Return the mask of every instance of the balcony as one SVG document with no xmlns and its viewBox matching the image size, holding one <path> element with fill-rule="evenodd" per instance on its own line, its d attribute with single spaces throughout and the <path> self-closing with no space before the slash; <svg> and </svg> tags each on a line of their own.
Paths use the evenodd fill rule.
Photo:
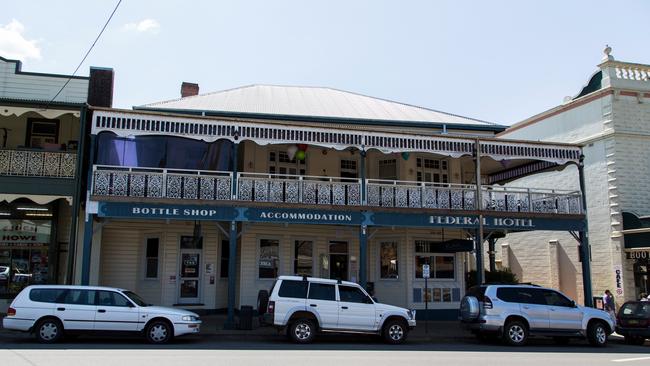
<svg viewBox="0 0 650 366">
<path fill-rule="evenodd" d="M 54 178 L 62 178 L 75 179 L 76 163 L 77 159 L 76 152 L 65 152 L 34 150 L 24 150 L 0 149 L 0 175 L 5 176 L 39 177 Z"/>
<path fill-rule="evenodd" d="M 433 209 L 476 211 L 476 186 L 465 184 L 448 184 L 370 179 L 363 180 L 354 178 L 306 176 L 238 172 L 236 196 L 231 198 L 233 179 L 231 172 L 102 166 L 95 165 L 93 169 L 93 179 L 92 194 L 96 196 L 219 201 L 235 200 L 245 202 L 276 203 L 311 205 L 334 205 L 338 206 Z M 481 209 L 485 211 L 504 212 L 562 214 L 583 214 L 580 192 L 496 186 L 482 186 Z M 361 191 L 365 183 L 367 194 L 366 203 L 362 202 Z"/>
</svg>

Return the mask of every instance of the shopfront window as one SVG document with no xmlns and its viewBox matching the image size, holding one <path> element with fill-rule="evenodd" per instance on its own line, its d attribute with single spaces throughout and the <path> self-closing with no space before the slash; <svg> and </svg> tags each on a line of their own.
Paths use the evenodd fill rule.
<svg viewBox="0 0 650 366">
<path fill-rule="evenodd" d="M 279 241 L 271 239 L 261 239 L 259 243 L 260 247 L 259 256 L 259 279 L 274 279 L 278 276 L 279 260 Z"/>
<path fill-rule="evenodd" d="M 395 242 L 380 242 L 380 277 L 383 279 L 398 279 L 398 244 Z"/>
<path fill-rule="evenodd" d="M 0 222 L 0 297 L 13 297 L 25 287 L 31 284 L 42 284 L 48 282 L 49 272 L 48 248 L 51 238 L 51 220 L 3 219 Z"/>
<path fill-rule="evenodd" d="M 435 279 L 455 279 L 455 258 L 453 254 L 445 254 L 435 253 L 436 243 L 432 241 L 416 240 L 415 243 L 415 278 L 423 278 L 422 273 L 422 267 L 425 263 L 430 266 L 430 278 Z M 440 296 L 444 298 L 446 295 L 441 292 Z M 436 296 L 434 292 L 434 300 Z"/>
<path fill-rule="evenodd" d="M 147 238 L 146 243 L 145 251 L 146 251 L 145 276 L 145 278 L 150 279 L 154 279 L 158 278 L 159 256 L 159 238 Z"/>
<path fill-rule="evenodd" d="M 302 276 L 313 276 L 313 242 L 311 241 L 296 240 L 294 243 L 294 274 Z"/>
</svg>

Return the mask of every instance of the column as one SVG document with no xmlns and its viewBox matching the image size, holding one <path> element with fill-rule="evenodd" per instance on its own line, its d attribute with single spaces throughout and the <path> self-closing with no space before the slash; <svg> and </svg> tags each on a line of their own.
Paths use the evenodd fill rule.
<svg viewBox="0 0 650 366">
<path fill-rule="evenodd" d="M 481 177 L 481 168 L 480 139 L 475 140 L 474 156 L 476 180 L 476 206 L 479 213 L 478 227 L 476 231 L 475 240 L 475 246 L 477 266 L 476 282 L 478 286 L 484 283 L 484 272 L 483 251 L 482 247 L 483 241 L 483 231 L 482 196 Z"/>
<path fill-rule="evenodd" d="M 239 142 L 233 142 L 232 151 L 232 179 L 231 196 L 233 200 L 237 200 L 237 185 L 238 163 L 238 150 Z M 238 136 L 236 134 L 235 138 L 236 140 Z"/>
<path fill-rule="evenodd" d="M 89 208 L 87 203 L 84 227 L 83 250 L 82 259 L 81 285 L 89 285 L 90 275 L 91 256 L 92 244 L 94 214 L 89 214 L 88 212 Z M 90 135 L 90 144 L 87 174 L 87 185 L 88 189 L 87 198 L 88 199 L 91 193 L 89 188 L 92 187 L 92 182 L 93 174 L 92 176 L 95 153 L 96 135 Z"/>
<path fill-rule="evenodd" d="M 581 260 L 583 281 L 584 301 L 585 306 L 593 307 L 592 287 L 590 261 L 591 263 L 588 230 L 587 205 L 585 187 L 584 164 L 584 155 L 581 154 L 579 160 L 578 169 L 583 211 L 585 216 L 584 223 L 584 227 L 583 231 L 579 232 L 580 244 L 580 254 Z"/>
<path fill-rule="evenodd" d="M 234 317 L 236 298 L 236 267 L 237 239 L 238 232 L 237 231 L 237 224 L 234 220 L 230 222 L 229 243 L 228 274 L 228 291 L 227 314 L 227 319 L 225 325 L 225 329 L 235 329 L 235 322 Z"/>
<path fill-rule="evenodd" d="M 496 270 L 496 262 L 495 264 L 496 258 L 495 246 L 496 244 L 496 239 L 492 238 L 488 239 L 489 250 L 488 255 L 489 253 L 489 264 L 490 272 L 495 272 Z"/>
<path fill-rule="evenodd" d="M 360 167 L 361 189 L 361 204 L 365 206 L 367 203 L 366 179 L 366 157 L 367 153 L 365 150 L 361 150 L 360 153 L 361 158 L 360 163 Z"/>
<path fill-rule="evenodd" d="M 367 226 L 364 225 L 360 227 L 359 244 L 360 251 L 359 258 L 359 284 L 364 288 L 366 288 L 367 282 Z"/>
</svg>

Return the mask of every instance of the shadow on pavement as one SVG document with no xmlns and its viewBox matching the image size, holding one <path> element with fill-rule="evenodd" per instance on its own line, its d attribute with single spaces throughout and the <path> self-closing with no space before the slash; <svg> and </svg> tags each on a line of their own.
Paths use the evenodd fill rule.
<svg viewBox="0 0 650 366">
<path fill-rule="evenodd" d="M 470 338 L 463 341 L 433 341 L 412 339 L 401 345 L 390 345 L 383 343 L 379 337 L 356 335 L 321 335 L 313 344 L 303 345 L 294 344 L 282 336 L 247 337 L 217 336 L 188 336 L 175 339 L 172 343 L 163 346 L 149 344 L 140 337 L 100 337 L 90 336 L 64 340 L 56 344 L 39 344 L 32 336 L 22 333 L 0 333 L 0 349 L 53 349 L 68 350 L 72 349 L 123 350 L 161 350 L 165 349 L 182 350 L 292 350 L 316 351 L 323 350 L 348 351 L 392 351 L 483 352 L 512 352 L 557 353 L 605 353 L 648 354 L 650 350 L 650 341 L 643 346 L 626 345 L 619 341 L 610 339 L 608 346 L 603 348 L 591 347 L 586 341 L 572 340 L 570 344 L 565 346 L 558 346 L 551 340 L 543 338 L 531 339 L 528 345 L 523 347 L 512 347 L 503 345 L 495 341 L 486 343 Z"/>
</svg>

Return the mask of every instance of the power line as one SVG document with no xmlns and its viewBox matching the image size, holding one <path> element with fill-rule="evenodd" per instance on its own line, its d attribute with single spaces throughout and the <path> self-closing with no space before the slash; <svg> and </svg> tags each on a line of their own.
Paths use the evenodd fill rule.
<svg viewBox="0 0 650 366">
<path fill-rule="evenodd" d="M 123 0 L 118 0 L 117 4 L 108 18 L 101 30 L 92 44 L 70 77 L 66 81 L 64 84 L 52 99 L 45 107 L 46 110 L 50 105 L 55 100 L 68 84 L 75 75 L 86 59 L 100 38 L 110 22 L 120 5 Z"/>
</svg>

